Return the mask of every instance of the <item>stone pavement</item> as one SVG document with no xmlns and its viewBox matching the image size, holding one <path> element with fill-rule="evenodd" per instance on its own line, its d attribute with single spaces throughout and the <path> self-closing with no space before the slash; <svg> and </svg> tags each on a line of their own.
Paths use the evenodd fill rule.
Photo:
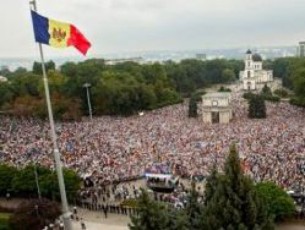
<svg viewBox="0 0 305 230">
<path fill-rule="evenodd" d="M 130 221 L 129 217 L 124 215 L 112 214 L 108 214 L 108 215 L 107 219 L 102 212 L 89 211 L 85 209 L 80 209 L 79 207 L 78 212 L 79 219 L 80 218 L 82 218 L 87 228 L 85 229 L 90 230 L 104 230 L 102 229 L 109 230 L 128 230 L 128 224 Z M 74 230 L 81 230 L 81 226 L 80 221 L 73 221 Z"/>
</svg>

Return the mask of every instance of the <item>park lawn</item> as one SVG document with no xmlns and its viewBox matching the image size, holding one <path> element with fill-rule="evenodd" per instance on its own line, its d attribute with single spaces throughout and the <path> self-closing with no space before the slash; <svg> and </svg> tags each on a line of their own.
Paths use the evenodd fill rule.
<svg viewBox="0 0 305 230">
<path fill-rule="evenodd" d="M 4 219 L 8 220 L 12 214 L 10 213 L 0 213 L 0 219 Z"/>
<path fill-rule="evenodd" d="M 9 219 L 12 214 L 10 213 L 0 213 L 0 230 L 10 229 L 8 227 L 8 223 Z"/>
</svg>

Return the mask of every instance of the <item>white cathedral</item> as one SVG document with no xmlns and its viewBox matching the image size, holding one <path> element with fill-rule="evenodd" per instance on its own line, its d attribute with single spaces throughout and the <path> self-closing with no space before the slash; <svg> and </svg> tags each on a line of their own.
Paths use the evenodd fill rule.
<svg viewBox="0 0 305 230">
<path fill-rule="evenodd" d="M 246 53 L 245 62 L 245 69 L 244 71 L 240 71 L 240 79 L 243 85 L 243 89 L 246 90 L 253 90 L 260 89 L 266 84 L 273 81 L 273 74 L 272 70 L 263 70 L 262 65 L 262 57 L 258 54 L 253 54 L 249 49 Z"/>
</svg>

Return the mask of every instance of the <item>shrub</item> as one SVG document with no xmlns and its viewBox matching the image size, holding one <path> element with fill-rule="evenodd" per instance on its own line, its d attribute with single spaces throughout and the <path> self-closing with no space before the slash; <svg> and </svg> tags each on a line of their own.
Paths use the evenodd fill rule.
<svg viewBox="0 0 305 230">
<path fill-rule="evenodd" d="M 293 215 L 295 211 L 295 207 L 293 199 L 282 189 L 278 186 L 272 182 L 265 182 L 261 183 L 256 184 L 256 190 L 261 198 L 262 198 L 267 206 L 268 213 L 274 217 L 276 221 L 285 220 L 283 219 L 288 218 Z"/>
<path fill-rule="evenodd" d="M 221 86 L 218 91 L 219 92 L 231 92 L 231 89 L 223 87 L 224 86 Z"/>
<path fill-rule="evenodd" d="M 256 95 L 250 92 L 247 92 L 243 94 L 243 98 L 248 100 L 255 96 Z"/>
<path fill-rule="evenodd" d="M 290 99 L 290 104 L 302 107 L 305 107 L 305 100 L 303 100 L 297 97 L 294 97 Z"/>
<path fill-rule="evenodd" d="M 42 229 L 46 225 L 50 223 L 54 222 L 54 220 L 60 216 L 61 210 L 59 204 L 55 202 L 45 199 L 39 199 L 41 200 L 35 199 L 37 200 L 28 200 L 20 204 L 19 206 L 9 220 L 9 224 L 12 229 L 17 230 L 29 230 Z"/>
<path fill-rule="evenodd" d="M 270 95 L 272 96 L 262 95 L 263 99 L 271 102 L 279 102 L 280 101 L 280 97 L 276 96 L 274 96 Z"/>
<path fill-rule="evenodd" d="M 282 88 L 283 89 L 278 89 L 274 90 L 274 94 L 278 96 L 283 98 L 287 98 L 289 95 L 288 91 L 286 91 L 286 90 Z"/>
</svg>

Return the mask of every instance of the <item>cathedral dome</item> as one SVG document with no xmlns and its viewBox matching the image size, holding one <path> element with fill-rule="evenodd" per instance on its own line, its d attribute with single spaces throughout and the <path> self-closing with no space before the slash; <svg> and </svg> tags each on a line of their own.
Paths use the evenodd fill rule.
<svg viewBox="0 0 305 230">
<path fill-rule="evenodd" d="M 252 60 L 255 62 L 262 62 L 262 57 L 258 54 L 253 54 L 252 56 Z"/>
<path fill-rule="evenodd" d="M 247 54 L 252 54 L 251 50 L 249 48 L 246 53 Z"/>
</svg>

